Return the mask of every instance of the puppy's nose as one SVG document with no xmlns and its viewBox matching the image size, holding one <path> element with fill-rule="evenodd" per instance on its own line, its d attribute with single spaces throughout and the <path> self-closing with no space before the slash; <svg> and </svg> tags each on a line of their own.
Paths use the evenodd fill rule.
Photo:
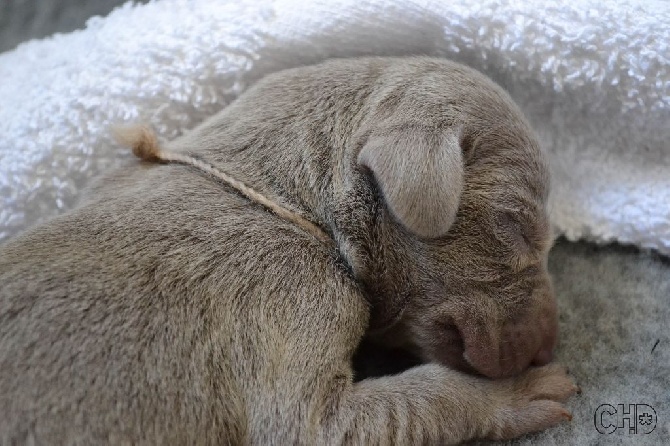
<svg viewBox="0 0 670 446">
<path fill-rule="evenodd" d="M 553 360 L 553 349 L 550 347 L 542 347 L 536 354 L 532 361 L 532 365 L 541 366 L 545 365 L 549 363 Z"/>
</svg>

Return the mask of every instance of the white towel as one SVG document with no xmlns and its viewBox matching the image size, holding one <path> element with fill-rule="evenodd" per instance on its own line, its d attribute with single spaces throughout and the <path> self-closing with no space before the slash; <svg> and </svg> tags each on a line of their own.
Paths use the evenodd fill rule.
<svg viewBox="0 0 670 446">
<path fill-rule="evenodd" d="M 560 233 L 573 240 L 581 238 L 598 242 L 620 241 L 670 254 L 670 2 L 654 1 L 581 0 L 574 2 L 503 0 L 432 2 L 400 0 L 247 1 L 159 0 L 142 6 L 125 5 L 104 18 L 90 19 L 85 30 L 28 43 L 0 56 L 0 242 L 33 224 L 72 207 L 79 191 L 92 177 L 130 157 L 111 142 L 107 128 L 114 123 L 139 121 L 152 123 L 164 138 L 173 138 L 224 107 L 261 76 L 280 69 L 343 56 L 425 54 L 450 58 L 481 70 L 505 87 L 528 115 L 550 156 L 553 174 L 552 221 Z"/>
</svg>

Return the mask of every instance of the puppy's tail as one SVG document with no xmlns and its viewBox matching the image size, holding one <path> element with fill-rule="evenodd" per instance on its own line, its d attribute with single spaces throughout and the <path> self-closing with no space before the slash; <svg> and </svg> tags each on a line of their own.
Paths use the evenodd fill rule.
<svg viewBox="0 0 670 446">
<path fill-rule="evenodd" d="M 292 222 L 301 227 L 318 239 L 328 244 L 332 243 L 331 239 L 319 226 L 302 216 L 280 205 L 227 173 L 208 163 L 191 155 L 162 149 L 154 132 L 146 126 L 135 126 L 131 127 L 117 127 L 113 129 L 113 134 L 119 143 L 132 148 L 134 155 L 143 160 L 151 162 L 178 163 L 194 167 L 202 172 L 212 176 L 235 189 L 247 198 L 264 206 L 278 216 Z"/>
<path fill-rule="evenodd" d="M 111 131 L 119 144 L 131 148 L 134 155 L 144 161 L 160 163 L 179 163 L 193 166 L 210 174 L 217 176 L 214 167 L 192 156 L 187 154 L 169 151 L 162 148 L 154 131 L 147 126 L 137 125 L 138 126 L 114 127 Z"/>
<path fill-rule="evenodd" d="M 146 126 L 128 126 L 126 127 L 116 127 L 112 129 L 115 138 L 119 144 L 132 148 L 133 154 L 140 159 L 153 162 L 164 161 L 161 156 L 161 149 L 157 138 L 154 132 Z"/>
</svg>

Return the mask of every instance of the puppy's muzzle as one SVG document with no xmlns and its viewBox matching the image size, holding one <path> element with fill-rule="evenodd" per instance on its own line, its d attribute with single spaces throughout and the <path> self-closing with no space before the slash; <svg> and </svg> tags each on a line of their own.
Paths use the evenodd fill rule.
<svg viewBox="0 0 670 446">
<path fill-rule="evenodd" d="M 557 337 L 557 314 L 554 299 L 540 311 L 530 311 L 512 321 L 498 323 L 455 318 L 455 324 L 462 339 L 462 357 L 459 359 L 459 349 L 453 348 L 446 354 L 446 362 L 457 368 L 468 371 L 473 371 L 491 378 L 499 378 L 517 375 L 531 365 L 544 365 L 552 361 Z M 450 346 L 459 345 L 453 341 L 454 334 L 449 332 L 445 335 L 451 339 Z"/>
</svg>

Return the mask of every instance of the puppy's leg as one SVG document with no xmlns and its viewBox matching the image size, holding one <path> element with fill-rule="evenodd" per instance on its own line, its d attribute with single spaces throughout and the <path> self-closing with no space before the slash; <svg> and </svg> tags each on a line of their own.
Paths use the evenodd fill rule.
<svg viewBox="0 0 670 446">
<path fill-rule="evenodd" d="M 342 443 L 351 444 L 453 444 L 476 438 L 507 439 L 548 428 L 572 417 L 561 403 L 578 390 L 561 366 L 553 365 L 532 369 L 517 377 L 495 381 L 463 374 L 438 365 L 431 364 L 414 368 L 396 376 L 365 380 L 354 385 L 342 400 L 339 414 L 332 419 L 333 424 L 324 432 L 324 444 Z"/>
</svg>

